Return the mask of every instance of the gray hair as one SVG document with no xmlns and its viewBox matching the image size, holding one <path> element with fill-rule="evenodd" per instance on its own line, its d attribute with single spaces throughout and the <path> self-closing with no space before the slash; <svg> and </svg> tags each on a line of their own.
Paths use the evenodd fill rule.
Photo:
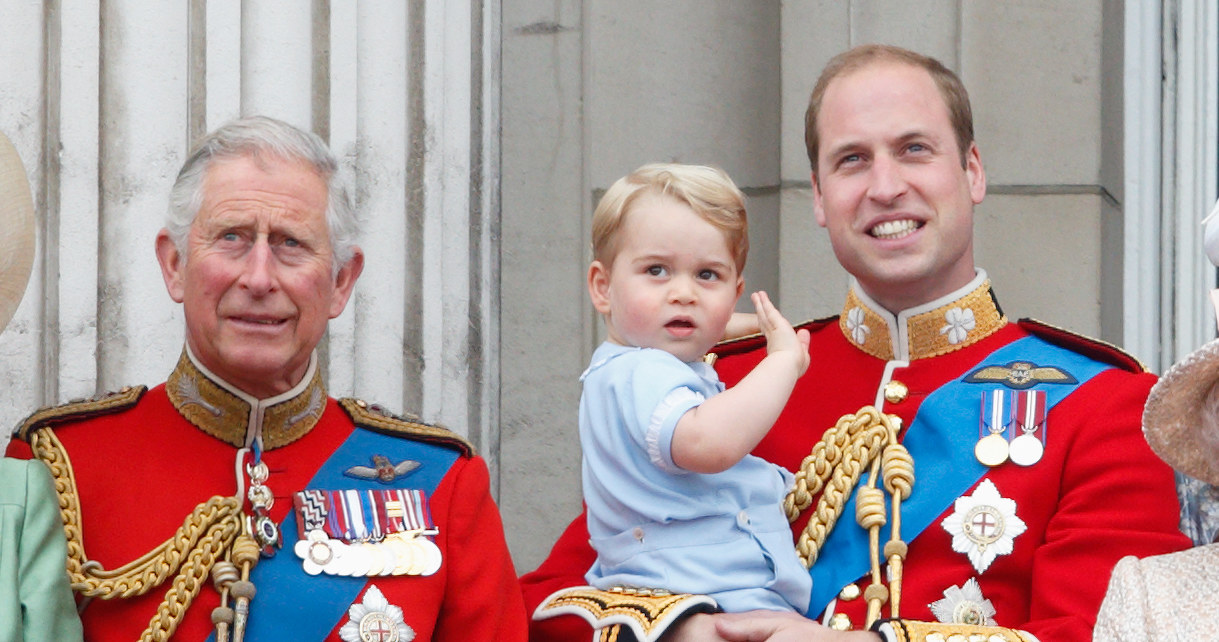
<svg viewBox="0 0 1219 642">
<path fill-rule="evenodd" d="M 325 215 L 329 232 L 335 273 L 353 257 L 356 245 L 358 222 L 346 183 L 340 175 L 336 158 L 319 136 L 279 120 L 263 116 L 253 116 L 233 120 L 203 137 L 188 156 L 171 189 L 166 227 L 169 236 L 182 254 L 186 255 L 189 230 L 202 205 L 204 177 L 211 164 L 218 160 L 246 157 L 257 158 L 266 155 L 287 161 L 299 161 L 311 165 L 327 185 L 328 203 Z"/>
</svg>

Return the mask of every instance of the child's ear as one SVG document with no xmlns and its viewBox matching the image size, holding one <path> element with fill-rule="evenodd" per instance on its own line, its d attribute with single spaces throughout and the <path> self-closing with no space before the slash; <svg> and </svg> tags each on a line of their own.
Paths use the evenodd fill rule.
<svg viewBox="0 0 1219 642">
<path fill-rule="evenodd" d="M 745 282 L 743 276 L 738 276 L 736 290 L 736 296 L 738 299 L 742 296 Z"/>
<path fill-rule="evenodd" d="M 602 314 L 608 314 L 610 310 L 609 291 L 609 270 L 599 261 L 594 260 L 590 265 L 588 276 L 588 290 L 595 309 Z"/>
</svg>

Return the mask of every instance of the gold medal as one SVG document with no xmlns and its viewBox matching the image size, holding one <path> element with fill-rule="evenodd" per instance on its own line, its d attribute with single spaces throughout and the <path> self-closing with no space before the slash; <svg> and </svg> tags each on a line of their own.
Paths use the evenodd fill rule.
<svg viewBox="0 0 1219 642">
<path fill-rule="evenodd" d="M 1008 441 L 1001 433 L 993 433 L 979 440 L 975 446 L 975 455 L 978 461 L 984 465 L 991 467 L 995 467 L 1003 463 L 1007 460 L 1009 452 Z"/>
<path fill-rule="evenodd" d="M 423 559 L 419 574 L 425 576 L 429 576 L 435 573 L 440 569 L 442 562 L 442 555 L 438 546 L 427 537 L 420 536 L 417 540 Z"/>
<path fill-rule="evenodd" d="M 985 466 L 992 467 L 998 466 L 1006 461 L 1009 453 L 1004 410 L 1004 391 L 996 389 L 982 394 L 980 427 L 989 433 L 981 437 L 975 446 L 975 458 Z M 988 408 L 988 397 L 990 402 Z"/>
<path fill-rule="evenodd" d="M 385 542 L 395 554 L 396 563 L 392 573 L 394 575 L 408 575 L 414 560 L 415 555 L 413 548 L 407 544 L 405 540 L 399 536 L 393 534 L 385 540 Z"/>
<path fill-rule="evenodd" d="M 363 575 L 372 576 L 380 575 L 385 565 L 385 558 L 382 556 L 381 551 L 376 544 L 369 542 L 364 542 L 359 545 L 367 552 L 369 563 Z"/>
</svg>

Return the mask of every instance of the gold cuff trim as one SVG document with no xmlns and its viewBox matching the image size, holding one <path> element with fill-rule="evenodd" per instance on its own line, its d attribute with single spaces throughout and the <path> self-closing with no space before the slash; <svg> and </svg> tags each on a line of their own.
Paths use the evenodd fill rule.
<svg viewBox="0 0 1219 642">
<path fill-rule="evenodd" d="M 888 631 L 882 631 L 888 641 L 896 642 L 1038 642 L 1036 637 L 1026 632 L 1011 628 L 927 622 L 900 619 L 881 621 L 878 628 L 883 628 L 886 624 L 892 628 Z"/>
<path fill-rule="evenodd" d="M 605 591 L 588 586 L 560 590 L 546 598 L 533 613 L 533 620 L 540 620 L 567 614 L 579 616 L 595 628 L 601 629 L 599 640 L 624 640 L 622 628 L 629 629 L 640 642 L 653 642 L 661 637 L 669 627 L 683 616 L 697 612 L 714 612 L 719 610 L 716 601 L 707 595 L 656 593 L 650 591 L 624 590 Z"/>
</svg>

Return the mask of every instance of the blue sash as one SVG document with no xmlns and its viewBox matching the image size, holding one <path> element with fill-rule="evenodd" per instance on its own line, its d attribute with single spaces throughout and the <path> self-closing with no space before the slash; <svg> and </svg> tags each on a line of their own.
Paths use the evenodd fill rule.
<svg viewBox="0 0 1219 642">
<path fill-rule="evenodd" d="M 965 383 L 962 379 L 982 366 L 1003 366 L 1015 361 L 1029 361 L 1041 366 L 1052 365 L 1071 373 L 1077 384 L 1038 384 L 1033 388 L 1046 390 L 1046 412 L 1097 374 L 1113 367 L 1030 335 L 1000 348 L 958 377 L 937 389 L 924 400 L 902 441 L 915 461 L 915 483 L 910 497 L 902 505 L 902 537 L 908 542 L 925 529 L 953 502 L 982 478 L 989 469 L 977 461 L 973 451 L 978 439 L 980 393 L 1006 387 L 999 383 Z M 821 613 L 843 587 L 868 573 L 870 554 L 867 533 L 854 522 L 856 500 L 853 492 L 841 516 L 822 548 L 822 554 L 812 568 L 813 588 L 807 614 L 814 617 Z M 881 529 L 881 544 L 889 539 L 888 524 Z M 1051 439 L 1046 447 L 1054 447 Z"/>
<path fill-rule="evenodd" d="M 246 635 L 247 640 L 306 640 L 323 639 L 344 619 L 350 606 L 365 587 L 369 578 L 306 574 L 292 547 L 298 540 L 295 511 L 290 511 L 280 527 L 284 546 L 274 557 L 261 559 L 250 574 L 258 593 L 250 603 L 251 610 Z M 405 488 L 422 489 L 430 496 L 460 454 L 451 449 L 364 429 L 357 426 L 314 475 L 306 488 L 322 490 Z M 354 465 L 369 465 L 373 454 L 385 455 L 395 463 L 408 459 L 419 461 L 422 465 L 409 475 L 387 485 L 374 480 L 363 480 L 344 476 L 343 471 Z M 208 639 L 214 641 L 214 632 Z"/>
</svg>

